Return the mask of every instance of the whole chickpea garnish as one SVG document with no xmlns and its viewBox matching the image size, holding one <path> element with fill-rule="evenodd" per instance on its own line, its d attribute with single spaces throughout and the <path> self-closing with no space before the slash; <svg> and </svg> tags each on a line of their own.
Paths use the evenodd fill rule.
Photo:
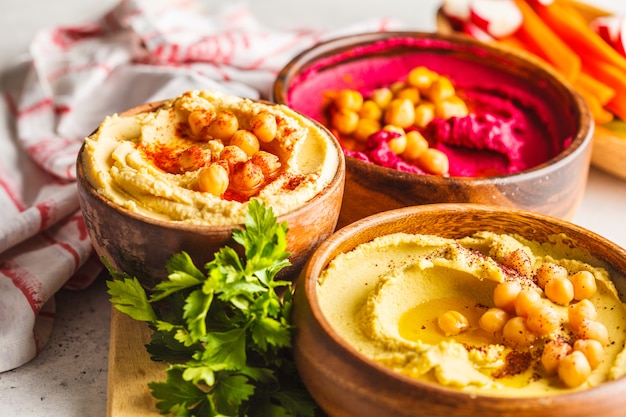
<svg viewBox="0 0 626 417">
<path fill-rule="evenodd" d="M 192 145 L 186 149 L 181 152 L 178 157 L 178 161 L 180 168 L 183 172 L 194 171 L 199 169 L 204 166 L 210 161 L 211 157 L 211 153 L 209 150 L 205 150 L 198 146 Z"/>
<path fill-rule="evenodd" d="M 275 176 L 279 171 L 281 167 L 280 160 L 278 156 L 266 151 L 260 151 L 251 156 L 251 161 L 260 168 L 265 178 L 271 178 Z"/>
<path fill-rule="evenodd" d="M 229 178 L 228 171 L 225 167 L 218 163 L 214 163 L 201 169 L 197 178 L 199 191 L 208 193 L 220 197 L 225 193 L 229 185 Z"/>
<path fill-rule="evenodd" d="M 245 163 L 236 165 L 230 176 L 231 186 L 235 191 L 245 195 L 253 195 L 264 182 L 264 176 L 261 168 L 252 162 L 252 160 L 247 160 Z"/>
<path fill-rule="evenodd" d="M 268 111 L 261 111 L 252 117 L 250 123 L 251 131 L 255 134 L 259 141 L 267 143 L 271 142 L 276 137 L 278 130 L 278 125 L 275 115 Z"/>
<path fill-rule="evenodd" d="M 231 112 L 224 110 L 220 110 L 217 114 L 208 127 L 207 132 L 211 137 L 223 140 L 228 141 L 239 128 L 239 122 L 236 116 Z"/>
</svg>

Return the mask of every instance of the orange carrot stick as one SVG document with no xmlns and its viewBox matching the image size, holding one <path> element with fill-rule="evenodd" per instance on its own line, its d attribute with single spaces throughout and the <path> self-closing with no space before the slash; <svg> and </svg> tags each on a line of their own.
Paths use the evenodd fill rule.
<svg viewBox="0 0 626 417">
<path fill-rule="evenodd" d="M 616 96 L 615 90 L 609 86 L 593 77 L 593 76 L 583 70 L 574 82 L 574 86 L 578 89 L 582 89 L 596 96 L 601 105 L 605 105 Z"/>
<path fill-rule="evenodd" d="M 517 49 L 524 50 L 531 52 L 530 51 L 527 45 L 517 37 L 514 35 L 512 35 L 507 37 L 501 38 L 495 41 L 496 44 L 499 44 Z"/>
<path fill-rule="evenodd" d="M 602 60 L 610 63 L 626 71 L 626 58 L 620 54 L 594 31 L 590 28 L 589 24 L 584 24 L 581 22 L 587 22 L 578 10 L 569 4 L 556 1 L 547 6 L 537 7 L 537 14 L 558 36 L 570 45 L 587 60 Z"/>
<path fill-rule="evenodd" d="M 607 103 L 606 107 L 622 120 L 626 120 L 626 72 L 616 66 L 601 60 L 585 60 L 584 65 L 584 70 L 597 79 L 601 81 L 610 87 L 615 90 L 615 96 Z"/>
<path fill-rule="evenodd" d="M 598 124 L 604 124 L 609 122 L 614 119 L 614 114 L 604 108 L 597 96 L 584 88 L 577 86 L 576 90 L 583 98 L 587 104 L 594 120 Z"/>
<path fill-rule="evenodd" d="M 521 40 L 528 44 L 532 49 L 540 52 L 540 56 L 544 56 L 546 60 L 563 73 L 567 79 L 571 81 L 575 80 L 580 72 L 581 66 L 581 59 L 542 19 L 524 0 L 514 0 L 522 12 L 524 18 L 521 26 L 517 33 Z"/>
</svg>

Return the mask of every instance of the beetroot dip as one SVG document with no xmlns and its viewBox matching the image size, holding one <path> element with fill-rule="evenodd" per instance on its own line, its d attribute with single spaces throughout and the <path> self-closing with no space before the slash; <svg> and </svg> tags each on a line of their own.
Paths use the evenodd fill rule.
<svg viewBox="0 0 626 417">
<path fill-rule="evenodd" d="M 450 164 L 450 177 L 480 177 L 513 174 L 539 165 L 554 157 L 568 146 L 574 137 L 578 128 L 574 109 L 564 108 L 561 96 L 551 88 L 548 80 L 541 78 L 542 72 L 532 73 L 523 72 L 503 53 L 495 57 L 486 50 L 471 44 L 459 44 L 435 38 L 392 37 L 379 41 L 318 51 L 314 57 L 300 56 L 307 62 L 305 67 L 294 69 L 286 94 L 288 106 L 328 125 L 323 105 L 324 91 L 347 88 L 357 90 L 367 97 L 376 88 L 385 87 L 405 77 L 415 66 L 424 66 L 438 73 L 449 77 L 468 106 L 470 114 L 465 118 L 435 119 L 422 132 L 432 146 L 447 154 Z M 346 155 L 372 163 L 409 172 L 424 173 L 419 168 L 402 160 L 386 148 L 386 139 L 375 133 L 370 139 L 367 152 L 345 151 Z"/>
</svg>

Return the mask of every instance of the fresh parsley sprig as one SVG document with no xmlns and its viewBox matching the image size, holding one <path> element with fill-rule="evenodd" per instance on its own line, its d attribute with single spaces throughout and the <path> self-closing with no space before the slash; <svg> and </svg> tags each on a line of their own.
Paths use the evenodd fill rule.
<svg viewBox="0 0 626 417">
<path fill-rule="evenodd" d="M 286 223 L 278 224 L 271 208 L 253 198 L 249 205 L 244 229 L 233 230 L 233 240 L 243 246 L 245 257 L 241 258 L 233 248 L 223 247 L 215 255 L 214 260 L 205 265 L 206 273 L 196 267 L 187 252 L 176 254 L 167 261 L 168 278 L 155 286 L 148 295 L 137 278 L 109 269 L 114 279 L 107 282 L 108 292 L 115 308 L 136 320 L 147 322 L 153 331 L 150 343 L 146 347 L 153 360 L 169 363 L 165 382 L 153 382 L 149 384 L 161 414 L 171 414 L 178 417 L 257 416 L 314 416 L 315 405 L 299 380 L 290 350 L 294 329 L 289 320 L 292 303 L 291 281 L 274 279 L 281 269 L 290 265 L 286 239 L 288 228 Z"/>
</svg>

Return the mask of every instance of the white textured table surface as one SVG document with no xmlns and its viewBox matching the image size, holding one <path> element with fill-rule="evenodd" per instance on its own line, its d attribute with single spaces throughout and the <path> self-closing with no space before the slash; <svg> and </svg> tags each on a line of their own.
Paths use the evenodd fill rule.
<svg viewBox="0 0 626 417">
<path fill-rule="evenodd" d="M 0 374 L 0 416 L 37 416 L 88 417 L 104 416 L 106 412 L 106 394 L 110 307 L 103 276 L 86 291 L 76 292 L 62 291 L 56 296 L 57 312 L 54 330 L 47 346 L 37 358 L 18 369 Z M 392 17 L 411 25 L 417 30 L 434 30 L 434 11 L 440 2 L 436 0 L 387 0 L 378 2 L 323 0 L 249 0 L 250 8 L 261 21 L 269 26 L 286 28 L 302 26 L 328 28 L 344 26 L 349 23 L 380 16 Z M 0 71 L 28 50 L 28 44 L 37 30 L 53 25 L 78 23 L 88 18 L 98 16 L 116 4 L 116 0 L 22 0 L 18 1 L 0 0 Z M 626 183 L 592 168 L 584 198 L 574 222 L 619 244 L 626 248 Z M 594 5 L 626 15 L 626 2 L 619 0 L 588 0 Z M 4 102 L 0 101 L 0 120 L 5 114 Z M 217 1 L 203 0 L 207 6 L 216 5 Z"/>
</svg>

